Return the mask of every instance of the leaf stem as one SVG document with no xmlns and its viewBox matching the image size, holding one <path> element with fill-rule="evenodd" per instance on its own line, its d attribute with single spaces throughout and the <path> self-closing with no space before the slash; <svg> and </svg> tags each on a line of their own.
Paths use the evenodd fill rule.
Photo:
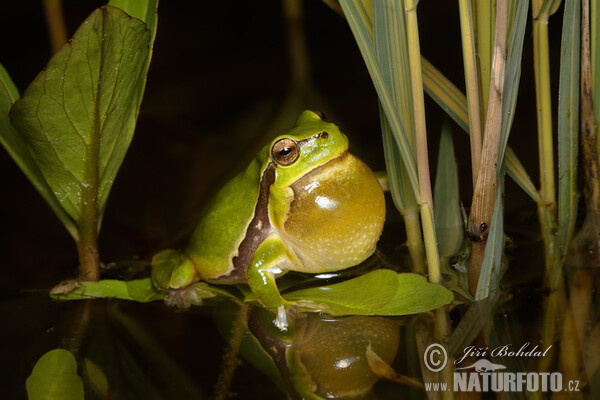
<svg viewBox="0 0 600 400">
<path fill-rule="evenodd" d="M 67 41 L 67 32 L 62 5 L 62 0 L 43 0 L 43 4 L 45 12 L 46 21 L 50 38 L 50 42 L 53 54 L 58 52 Z"/>
</svg>

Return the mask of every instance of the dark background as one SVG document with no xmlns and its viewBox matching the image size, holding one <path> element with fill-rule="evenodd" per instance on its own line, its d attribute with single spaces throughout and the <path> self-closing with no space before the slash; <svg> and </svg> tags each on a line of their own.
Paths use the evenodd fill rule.
<svg viewBox="0 0 600 400">
<path fill-rule="evenodd" d="M 137 257 L 147 258 L 159 249 L 174 244 L 186 237 L 204 203 L 225 181 L 239 171 L 270 136 L 293 124 L 293 116 L 307 108 L 321 110 L 350 136 L 350 149 L 376 170 L 384 169 L 376 94 L 346 21 L 320 1 L 304 1 L 304 23 L 314 95 L 298 96 L 292 109 L 283 120 L 276 118 L 291 93 L 288 53 L 281 1 L 254 2 L 205 2 L 190 9 L 192 2 L 162 1 L 159 6 L 159 23 L 145 96 L 133 141 L 109 197 L 100 238 L 100 259 L 107 264 Z M 77 261 L 75 247 L 69 235 L 5 151 L 0 150 L 0 180 L 3 194 L 0 198 L 0 258 L 3 270 L 0 288 L 47 287 L 58 280 L 75 276 Z M 51 57 L 42 5 L 39 1 L 17 0 L 0 3 L 0 60 L 22 92 Z M 423 1 L 419 8 L 422 53 L 459 87 L 463 88 L 462 61 L 458 14 L 454 3 Z M 525 38 L 522 87 L 510 142 L 536 182 L 537 162 L 534 152 L 519 149 L 533 149 L 537 142 L 532 91 L 530 33 Z M 456 151 L 461 173 L 461 198 L 468 208 L 471 195 L 467 136 L 453 123 Z M 431 168 L 434 173 L 440 127 L 444 114 L 430 99 L 426 98 Z M 64 1 L 64 7 L 69 36 L 101 1 Z M 519 206 L 527 200 L 515 190 L 513 205 Z M 550 33 L 559 41 L 560 27 L 558 22 Z"/>
<path fill-rule="evenodd" d="M 110 194 L 100 236 L 100 260 L 106 264 L 148 259 L 159 250 L 182 243 L 193 227 L 204 204 L 223 183 L 242 169 L 269 137 L 291 125 L 302 109 L 322 110 L 350 137 L 350 150 L 377 171 L 384 168 L 376 93 L 346 21 L 320 1 L 304 1 L 304 22 L 313 91 L 293 92 L 290 83 L 290 66 L 281 2 L 273 0 L 252 2 L 195 2 L 164 0 L 159 5 L 158 29 L 145 95 L 133 141 Z M 56 217 L 4 150 L 0 150 L 0 294 L 9 299 L 25 290 L 48 289 L 61 280 L 77 277 L 77 257 L 75 245 Z M 5 0 L 0 3 L 0 59 L 22 93 L 51 56 L 41 1 Z M 420 1 L 419 10 L 422 53 L 460 88 L 464 88 L 458 14 L 454 1 Z M 537 142 L 531 54 L 531 31 L 526 32 L 521 90 L 510 143 L 537 183 Z M 218 334 L 201 320 L 182 319 L 160 305 L 130 305 L 131 310 L 158 313 L 147 318 L 150 331 L 162 331 L 163 340 L 180 341 L 179 331 L 185 328 L 204 340 L 220 341 Z M 222 343 L 208 355 L 189 336 L 186 346 L 170 347 L 170 354 L 189 366 L 201 352 L 208 370 L 193 373 L 194 377 L 204 374 L 208 386 L 215 381 Z M 452 124 L 461 182 L 461 197 L 467 210 L 472 196 L 467 135 Z M 535 206 L 507 178 L 507 231 L 522 219 L 535 217 Z M 63 2 L 69 35 L 102 2 L 70 0 Z M 426 98 L 431 169 L 434 174 L 439 133 L 444 114 L 430 99 Z M 32 310 L 4 304 L 0 313 L 10 310 L 12 316 Z M 551 41 L 560 42 L 560 21 L 551 26 Z M 248 368 L 244 379 L 235 381 L 240 391 L 255 374 Z M 29 360 L 16 380 L 23 381 L 34 362 Z M 35 321 L 24 322 L 23 333 L 38 329 Z M 65 312 L 61 309 L 43 304 L 50 309 L 47 319 Z M 555 73 L 559 49 L 551 48 Z M 31 350 L 28 360 L 36 359 L 43 351 Z M 389 221 L 397 221 L 399 216 L 388 214 Z M 279 112 L 290 104 L 285 115 Z M 20 336 L 18 329 L 10 337 Z"/>
</svg>

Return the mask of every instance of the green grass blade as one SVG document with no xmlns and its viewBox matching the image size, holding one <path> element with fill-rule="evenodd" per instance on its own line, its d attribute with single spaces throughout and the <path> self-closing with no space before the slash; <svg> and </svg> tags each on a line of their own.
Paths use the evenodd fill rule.
<svg viewBox="0 0 600 400">
<path fill-rule="evenodd" d="M 406 40 L 405 26 L 402 1 L 385 2 L 376 0 L 373 5 L 373 39 L 378 63 L 380 67 L 385 86 L 390 90 L 396 111 L 397 110 L 412 148 L 414 148 L 414 126 L 412 108 L 412 100 Z M 383 137 L 384 149 L 391 193 L 396 206 L 402 214 L 409 208 L 413 208 L 417 206 L 412 188 L 404 166 L 401 159 L 397 143 L 384 111 L 380 108 L 380 115 Z"/>
<path fill-rule="evenodd" d="M 527 15 L 529 0 L 520 0 L 516 2 L 516 14 L 513 23 L 513 27 L 509 32 L 509 37 L 507 42 L 508 50 L 504 82 L 505 83 L 503 103 L 502 136 L 498 157 L 498 165 L 502 164 L 507 143 L 514 116 L 520 79 L 523 42 L 527 20 Z"/>
<path fill-rule="evenodd" d="M 503 251 L 504 240 L 503 225 L 503 197 L 504 187 L 503 182 L 501 182 L 498 189 L 488 238 L 486 243 L 485 254 L 481 269 L 477 288 L 474 300 L 479 301 L 487 298 L 492 291 L 498 287 L 500 279 L 500 274 Z M 503 181 L 503 177 L 499 179 Z"/>
<path fill-rule="evenodd" d="M 578 151 L 579 115 L 580 31 L 580 2 L 576 0 L 566 0 L 564 8 L 560 69 L 558 119 L 559 187 L 558 218 L 558 234 L 562 257 L 566 256 L 567 248 L 574 230 L 577 213 L 577 173 Z"/>
<path fill-rule="evenodd" d="M 475 19 L 475 33 L 476 43 L 480 72 L 480 78 L 481 86 L 480 93 L 482 116 L 482 122 L 486 120 L 487 106 L 489 95 L 490 78 L 493 50 L 495 26 L 495 0 L 473 0 L 473 8 Z"/>
<path fill-rule="evenodd" d="M 425 90 L 432 98 L 465 132 L 469 133 L 468 127 L 467 102 L 465 95 L 437 69 L 424 58 L 422 58 L 423 72 L 423 81 Z M 531 179 L 513 151 L 509 148 L 507 148 L 505 159 L 508 174 L 534 201 L 539 202 L 540 196 Z"/>
<path fill-rule="evenodd" d="M 541 202 L 541 198 L 531 179 L 527 174 L 525 169 L 511 147 L 507 147 L 504 160 L 508 175 L 537 203 Z"/>
<path fill-rule="evenodd" d="M 406 133 L 394 106 L 393 98 L 385 84 L 384 79 L 378 64 L 373 43 L 368 29 L 359 11 L 362 4 L 356 0 L 342 0 L 340 3 L 360 50 L 376 90 L 382 107 L 384 111 L 396 140 L 399 146 L 399 150 L 412 187 L 416 197 L 419 195 L 419 185 L 415 158 Z"/>
<path fill-rule="evenodd" d="M 451 82 L 425 58 L 422 58 L 423 83 L 425 91 L 465 132 L 469 133 L 468 120 L 468 112 L 466 96 Z"/>
<path fill-rule="evenodd" d="M 464 227 L 460 207 L 458 175 L 452 139 L 452 135 L 449 124 L 445 122 L 442 128 L 434 190 L 435 220 L 436 233 L 440 257 L 446 259 L 459 251 L 463 240 L 464 232 Z"/>
<path fill-rule="evenodd" d="M 539 14 L 543 14 L 549 16 L 553 15 L 556 12 L 560 5 L 562 0 L 545 0 L 541 6 Z"/>
<path fill-rule="evenodd" d="M 19 98 L 19 94 L 14 84 L 4 68 L 0 63 L 0 142 L 12 158 L 52 209 L 72 236 L 77 240 L 78 234 L 74 219 L 67 213 L 58 200 L 55 194 L 46 181 L 38 165 L 31 154 L 23 137 L 15 130 L 10 121 L 9 113 L 13 103 Z"/>
</svg>

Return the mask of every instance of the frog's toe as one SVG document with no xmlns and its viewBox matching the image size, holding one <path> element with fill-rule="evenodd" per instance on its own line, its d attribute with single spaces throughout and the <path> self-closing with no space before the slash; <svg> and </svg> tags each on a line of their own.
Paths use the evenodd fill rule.
<svg viewBox="0 0 600 400">
<path fill-rule="evenodd" d="M 201 306 L 203 303 L 202 296 L 199 295 L 198 291 L 194 285 L 186 288 L 178 289 L 173 289 L 165 290 L 166 295 L 164 301 L 166 305 L 176 308 L 180 310 L 186 310 L 193 306 Z"/>
<path fill-rule="evenodd" d="M 157 287 L 161 289 L 178 289 L 186 287 L 199 280 L 195 266 L 188 257 L 179 251 L 169 249 L 160 252 L 153 257 L 152 264 L 152 280 Z"/>
</svg>

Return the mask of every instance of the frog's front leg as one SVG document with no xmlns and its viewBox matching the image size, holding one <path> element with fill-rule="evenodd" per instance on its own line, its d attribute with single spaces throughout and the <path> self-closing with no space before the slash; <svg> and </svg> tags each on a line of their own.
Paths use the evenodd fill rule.
<svg viewBox="0 0 600 400">
<path fill-rule="evenodd" d="M 252 259 L 247 268 L 246 273 L 248 284 L 258 302 L 265 307 L 273 310 L 277 310 L 279 315 L 286 310 L 284 309 L 292 304 L 284 299 L 281 295 L 275 281 L 275 274 L 281 272 L 283 266 L 288 267 L 296 262 L 296 256 L 292 254 L 287 250 L 285 245 L 277 234 L 272 234 L 264 240 L 255 252 Z"/>
</svg>

